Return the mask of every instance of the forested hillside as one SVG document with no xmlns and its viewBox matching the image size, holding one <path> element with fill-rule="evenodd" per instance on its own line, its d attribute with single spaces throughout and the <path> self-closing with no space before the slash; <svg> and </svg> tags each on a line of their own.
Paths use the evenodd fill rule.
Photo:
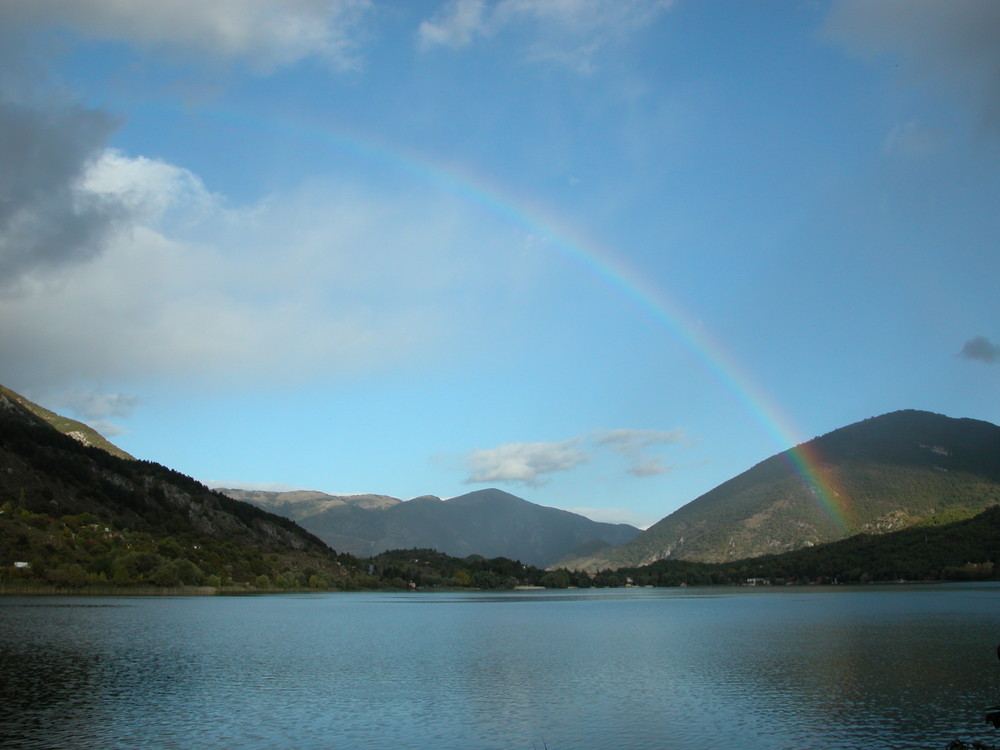
<svg viewBox="0 0 1000 750">
<path fill-rule="evenodd" d="M 133 458 L 129 454 L 108 440 L 96 430 L 85 424 L 56 413 L 33 402 L 0 384 L 0 399 L 16 405 L 39 418 L 61 433 L 69 436 L 83 444 L 99 448 L 113 455 L 123 458 Z"/>
<path fill-rule="evenodd" d="M 861 534 L 839 541 L 779 555 L 770 555 L 732 562 L 707 564 L 681 560 L 662 560 L 643 567 L 622 568 L 616 571 L 617 576 L 631 579 L 638 585 L 670 586 L 684 585 L 743 584 L 752 579 L 773 584 L 796 583 L 859 583 L 905 581 L 943 581 L 998 580 L 1000 572 L 1000 506 L 994 506 L 971 518 L 947 523 L 934 519 L 900 531 L 877 535 Z"/>
<path fill-rule="evenodd" d="M 317 585 L 354 585 L 360 571 L 354 558 L 338 556 L 321 541 L 290 520 L 212 491 L 189 477 L 151 462 L 122 458 L 64 435 L 22 402 L 0 392 L 0 566 L 6 583 L 78 586 L 97 583 L 121 586 L 141 584 L 167 585 L 269 585 L 278 580 Z"/>
</svg>

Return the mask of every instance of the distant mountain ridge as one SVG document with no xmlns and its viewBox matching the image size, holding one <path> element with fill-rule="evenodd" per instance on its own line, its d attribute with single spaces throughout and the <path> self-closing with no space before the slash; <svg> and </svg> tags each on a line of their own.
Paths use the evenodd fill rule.
<svg viewBox="0 0 1000 750">
<path fill-rule="evenodd" d="M 584 546 L 596 543 L 618 545 L 633 539 L 641 530 L 626 524 L 600 523 L 568 511 L 538 505 L 497 489 L 479 490 L 445 501 L 435 496 L 425 496 L 406 501 L 379 495 L 334 496 L 305 491 L 273 493 L 221 488 L 224 494 L 291 518 L 335 549 L 363 557 L 372 556 L 391 549 L 428 548 L 457 557 L 475 554 L 487 557 L 507 557 L 527 564 L 543 567 Z"/>
<path fill-rule="evenodd" d="M 789 450 L 771 457 L 680 508 L 626 544 L 590 555 L 565 557 L 557 564 L 586 571 L 642 565 L 669 558 L 705 562 L 722 562 L 790 551 L 860 533 L 881 533 L 901 529 L 945 511 L 957 517 L 970 515 L 1000 502 L 1000 427 L 980 420 L 956 419 L 923 411 L 905 410 L 867 419 L 833 431 L 799 446 L 805 455 L 816 457 L 813 468 L 830 491 L 842 518 L 833 518 L 823 507 L 813 488 L 801 478 Z"/>
</svg>

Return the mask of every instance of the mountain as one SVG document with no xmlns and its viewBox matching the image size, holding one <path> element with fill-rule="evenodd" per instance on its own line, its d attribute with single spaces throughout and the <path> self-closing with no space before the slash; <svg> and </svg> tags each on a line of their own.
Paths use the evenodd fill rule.
<svg viewBox="0 0 1000 750">
<path fill-rule="evenodd" d="M 307 584 L 338 585 L 356 575 L 348 559 L 340 559 L 323 542 L 288 519 L 215 492 L 186 476 L 155 463 L 122 457 L 69 436 L 53 424 L 53 418 L 5 387 L 0 393 L 0 584 L 79 586 L 90 584 L 173 586 L 182 584 L 237 585 Z"/>
<path fill-rule="evenodd" d="M 983 421 L 951 418 L 923 411 L 905 410 L 871 418 L 834 431 L 771 457 L 682 507 L 626 544 L 590 555 L 561 559 L 558 564 L 572 569 L 593 570 L 643 565 L 664 559 L 719 562 L 784 552 L 864 533 L 883 533 L 907 527 L 943 512 L 954 518 L 969 516 L 1000 501 L 1000 427 Z M 805 480 L 798 468 L 805 456 L 820 485 Z"/>
<path fill-rule="evenodd" d="M 0 385 L 0 400 L 14 403 L 47 423 L 61 433 L 67 435 L 85 445 L 96 447 L 121 458 L 132 459 L 133 457 L 109 441 L 97 431 L 85 424 L 68 418 L 51 411 L 29 400 L 4 386 Z"/>
<path fill-rule="evenodd" d="M 859 534 L 837 541 L 775 555 L 766 555 L 746 560 L 718 563 L 701 563 L 668 558 L 639 568 L 621 568 L 615 574 L 620 578 L 631 577 L 636 585 L 671 586 L 683 585 L 740 584 L 751 580 L 776 584 L 805 583 L 856 583 L 908 581 L 948 581 L 997 580 L 1000 560 L 1000 506 L 993 506 L 970 518 L 949 522 L 938 516 L 902 530 L 875 535 Z"/>
<path fill-rule="evenodd" d="M 445 501 L 433 496 L 424 496 L 407 501 L 376 495 L 332 496 L 314 492 L 270 493 L 223 488 L 223 493 L 293 519 L 336 549 L 366 558 L 393 549 L 427 548 L 458 557 L 474 554 L 486 557 L 507 557 L 527 564 L 544 567 L 586 544 L 597 542 L 616 545 L 629 541 L 641 532 L 636 528 L 625 524 L 600 523 L 568 511 L 537 505 L 497 489 L 479 490 Z"/>
<path fill-rule="evenodd" d="M 296 521 L 336 550 L 363 557 L 374 555 L 388 548 L 377 545 L 376 541 L 384 536 L 384 519 L 379 512 L 404 502 L 398 499 L 380 495 L 335 496 L 313 491 L 270 492 L 225 488 L 218 491 L 229 497 L 250 503 L 261 508 Z"/>
</svg>

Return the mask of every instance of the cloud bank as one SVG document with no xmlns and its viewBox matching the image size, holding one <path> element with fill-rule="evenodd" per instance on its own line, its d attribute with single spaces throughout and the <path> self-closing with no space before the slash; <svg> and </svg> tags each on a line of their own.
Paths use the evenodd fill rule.
<svg viewBox="0 0 1000 750">
<path fill-rule="evenodd" d="M 237 204 L 211 190 L 198 175 L 183 166 L 107 147 L 120 121 L 107 112 L 82 105 L 28 64 L 17 45 L 6 45 L 0 75 L 0 279 L 0 345 L 8 384 L 56 393 L 76 383 L 151 377 L 193 379 L 218 383 L 286 382 L 358 372 L 433 356 L 443 344 L 483 323 L 477 313 L 483 299 L 504 294 L 504 282 L 521 271 L 510 255 L 523 239 L 517 229 L 486 224 L 452 197 L 415 190 L 389 193 L 356 181 L 316 180 L 251 203 Z M 259 66 L 285 65 L 313 54 L 348 65 L 339 35 L 353 34 L 370 3 L 355 1 L 220 0 L 216 3 L 175 2 L 154 6 L 85 0 L 78 2 L 0 3 L 0 17 L 11 29 L 36 24 L 60 25 L 90 36 L 253 61 Z"/>
<path fill-rule="evenodd" d="M 373 6 L 370 0 L 175 0 L 157 3 L 139 3 L 128 0 L 52 0 L 45 2 L 5 3 L 2 12 L 8 23 L 67 27 L 82 35 L 105 40 L 125 40 L 134 45 L 222 60 L 244 60 L 260 70 L 269 70 L 315 56 L 325 60 L 338 70 L 352 69 L 358 65 L 357 42 L 364 17 Z"/>
<path fill-rule="evenodd" d="M 80 167 L 82 174 L 63 168 L 49 181 L 61 178 L 66 191 L 62 233 L 78 242 L 52 243 L 54 228 L 41 222 L 9 222 L 0 228 L 0 247 L 29 247 L 33 253 L 5 254 L 6 278 L 17 278 L 0 296 L 0 344 L 14 381 L 56 385 L 63 380 L 168 376 L 234 382 L 259 380 L 277 382 L 355 372 L 431 355 L 440 343 L 476 323 L 475 313 L 461 310 L 494 275 L 517 272 L 501 268 L 502 246 L 489 253 L 491 238 L 476 233 L 474 219 L 456 210 L 450 199 L 428 196 L 374 194 L 360 185 L 321 180 L 250 205 L 232 206 L 188 170 L 163 162 L 106 150 Z M 498 258 L 497 265 L 469 261 L 464 255 L 474 236 L 483 255 Z M 82 247 L 70 230 L 86 219 L 95 226 Z M 101 213 L 73 213 L 79 205 L 103 207 Z M 45 214 L 53 223 L 59 214 L 54 209 Z"/>
</svg>

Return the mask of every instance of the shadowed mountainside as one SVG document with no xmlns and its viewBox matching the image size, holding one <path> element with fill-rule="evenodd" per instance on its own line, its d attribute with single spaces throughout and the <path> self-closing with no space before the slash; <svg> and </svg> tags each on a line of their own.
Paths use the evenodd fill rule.
<svg viewBox="0 0 1000 750">
<path fill-rule="evenodd" d="M 621 544 L 641 533 L 636 528 L 625 524 L 600 523 L 568 511 L 537 505 L 497 489 L 479 490 L 445 501 L 433 496 L 423 496 L 406 502 L 379 495 L 334 496 L 313 492 L 268 493 L 223 488 L 225 494 L 291 518 L 335 548 L 360 556 L 368 556 L 394 549 L 429 548 L 457 557 L 473 554 L 489 557 L 505 557 L 544 567 L 585 545 L 594 543 Z"/>
<path fill-rule="evenodd" d="M 22 582 L 73 587 L 91 584 L 202 585 L 211 578 L 218 585 L 252 583 L 262 576 L 271 581 L 282 575 L 332 585 L 353 575 L 324 543 L 288 519 L 213 491 L 189 477 L 152 462 L 124 458 L 64 434 L 36 406 L 6 388 L 0 394 L 0 565 L 8 567 Z"/>
</svg>

